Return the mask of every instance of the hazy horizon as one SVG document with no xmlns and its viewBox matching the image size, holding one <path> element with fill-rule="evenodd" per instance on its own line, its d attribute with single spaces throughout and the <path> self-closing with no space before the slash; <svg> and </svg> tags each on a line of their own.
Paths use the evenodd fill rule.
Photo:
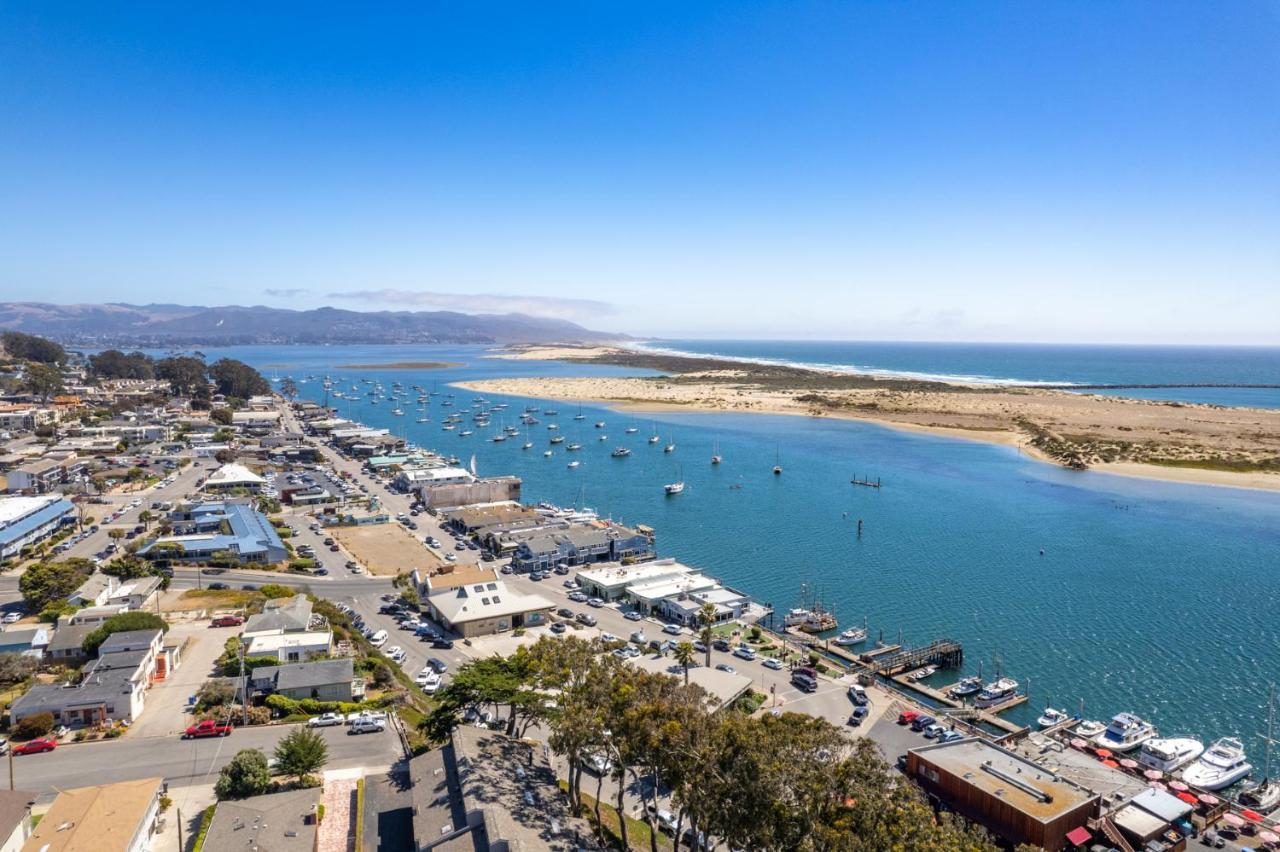
<svg viewBox="0 0 1280 852">
<path fill-rule="evenodd" d="M 1117 3 L 665 4 L 488 4 L 353 12 L 323 4 L 240 12 L 146 4 L 120 9 L 88 4 L 0 8 L 1 99 L 8 119 L 0 130 L 0 288 L 10 301 L 163 303 L 264 304 L 272 307 L 517 312 L 572 320 L 590 328 L 651 338 L 1280 346 L 1280 8 L 1273 4 Z"/>
</svg>

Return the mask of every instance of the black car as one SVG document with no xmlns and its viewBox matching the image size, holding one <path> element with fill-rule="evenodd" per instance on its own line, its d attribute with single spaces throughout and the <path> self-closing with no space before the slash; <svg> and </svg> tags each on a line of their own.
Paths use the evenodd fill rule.
<svg viewBox="0 0 1280 852">
<path fill-rule="evenodd" d="M 447 638 L 437 637 L 432 640 L 431 647 L 437 649 L 453 649 L 453 641 Z"/>
<path fill-rule="evenodd" d="M 207 588 L 210 590 L 226 590 L 230 589 L 229 584 L 220 582 L 215 582 L 209 584 Z"/>
<path fill-rule="evenodd" d="M 712 642 L 712 646 L 715 650 L 725 652 L 730 651 L 730 644 L 727 640 L 721 639 L 717 639 Z"/>
<path fill-rule="evenodd" d="M 557 611 L 557 615 L 562 618 L 568 619 L 574 617 L 574 614 L 572 610 L 566 607 L 562 607 Z"/>
<path fill-rule="evenodd" d="M 854 708 L 852 713 L 848 720 L 847 724 L 855 727 L 860 726 L 868 714 L 868 708 L 864 706 L 859 706 Z"/>
</svg>

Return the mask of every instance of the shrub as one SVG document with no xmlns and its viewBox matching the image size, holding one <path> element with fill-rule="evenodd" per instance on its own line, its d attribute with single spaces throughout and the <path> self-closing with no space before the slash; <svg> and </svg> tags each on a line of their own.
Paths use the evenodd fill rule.
<svg viewBox="0 0 1280 852">
<path fill-rule="evenodd" d="M 86 636 L 82 644 L 82 648 L 88 656 L 95 656 L 102 643 L 113 633 L 137 630 L 146 630 L 159 628 L 163 632 L 168 630 L 169 625 L 162 617 L 150 612 L 135 611 L 113 616 L 104 621 L 101 626 Z"/>
<path fill-rule="evenodd" d="M 50 733 L 54 725 L 54 718 L 52 713 L 47 711 L 28 716 L 19 721 L 14 728 L 14 735 L 16 739 L 26 740 L 44 736 Z"/>
<path fill-rule="evenodd" d="M 124 728 L 112 727 L 103 734 L 106 739 L 113 739 L 121 737 L 124 732 Z"/>
<path fill-rule="evenodd" d="M 281 584 L 273 583 L 265 584 L 258 589 L 259 593 L 269 599 L 289 598 L 295 596 L 296 592 L 293 588 Z"/>
<path fill-rule="evenodd" d="M 196 695 L 198 708 L 205 709 L 223 706 L 232 703 L 236 696 L 236 685 L 231 680 L 207 680 L 199 689 Z"/>
<path fill-rule="evenodd" d="M 244 749 L 237 753 L 227 765 L 223 768 L 215 785 L 215 795 L 219 800 L 247 798 L 268 792 L 271 787 L 271 779 L 266 756 L 260 749 Z"/>
</svg>

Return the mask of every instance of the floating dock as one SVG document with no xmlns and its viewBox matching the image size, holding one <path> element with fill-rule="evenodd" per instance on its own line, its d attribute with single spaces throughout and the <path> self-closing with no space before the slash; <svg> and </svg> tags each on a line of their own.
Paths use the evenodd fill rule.
<svg viewBox="0 0 1280 852">
<path fill-rule="evenodd" d="M 888 677 L 893 683 L 902 688 L 922 694 L 953 711 L 946 714 L 950 717 L 975 719 L 1008 733 L 1021 733 L 1025 727 L 1001 718 L 998 714 L 1021 704 L 1028 700 L 1028 696 L 1024 694 L 1018 695 L 996 707 L 983 709 L 969 706 L 947 694 L 945 690 L 952 688 L 937 689 L 911 679 L 905 673 Z"/>
</svg>

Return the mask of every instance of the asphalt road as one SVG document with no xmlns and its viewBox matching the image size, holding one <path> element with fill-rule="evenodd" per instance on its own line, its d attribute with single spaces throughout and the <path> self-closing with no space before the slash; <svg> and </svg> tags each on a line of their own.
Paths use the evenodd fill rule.
<svg viewBox="0 0 1280 852">
<path fill-rule="evenodd" d="M 186 741 L 176 736 L 122 739 L 60 746 L 53 752 L 11 758 L 15 788 L 43 793 L 54 789 L 90 783 L 98 784 L 158 776 L 175 786 L 214 782 L 219 770 L 242 748 L 261 748 L 270 754 L 278 741 L 297 725 L 276 726 L 239 729 L 228 737 Z M 329 760 L 325 770 L 359 767 L 390 766 L 403 757 L 399 737 L 390 729 L 380 734 L 350 735 L 345 727 L 319 728 L 329 746 Z"/>
</svg>

